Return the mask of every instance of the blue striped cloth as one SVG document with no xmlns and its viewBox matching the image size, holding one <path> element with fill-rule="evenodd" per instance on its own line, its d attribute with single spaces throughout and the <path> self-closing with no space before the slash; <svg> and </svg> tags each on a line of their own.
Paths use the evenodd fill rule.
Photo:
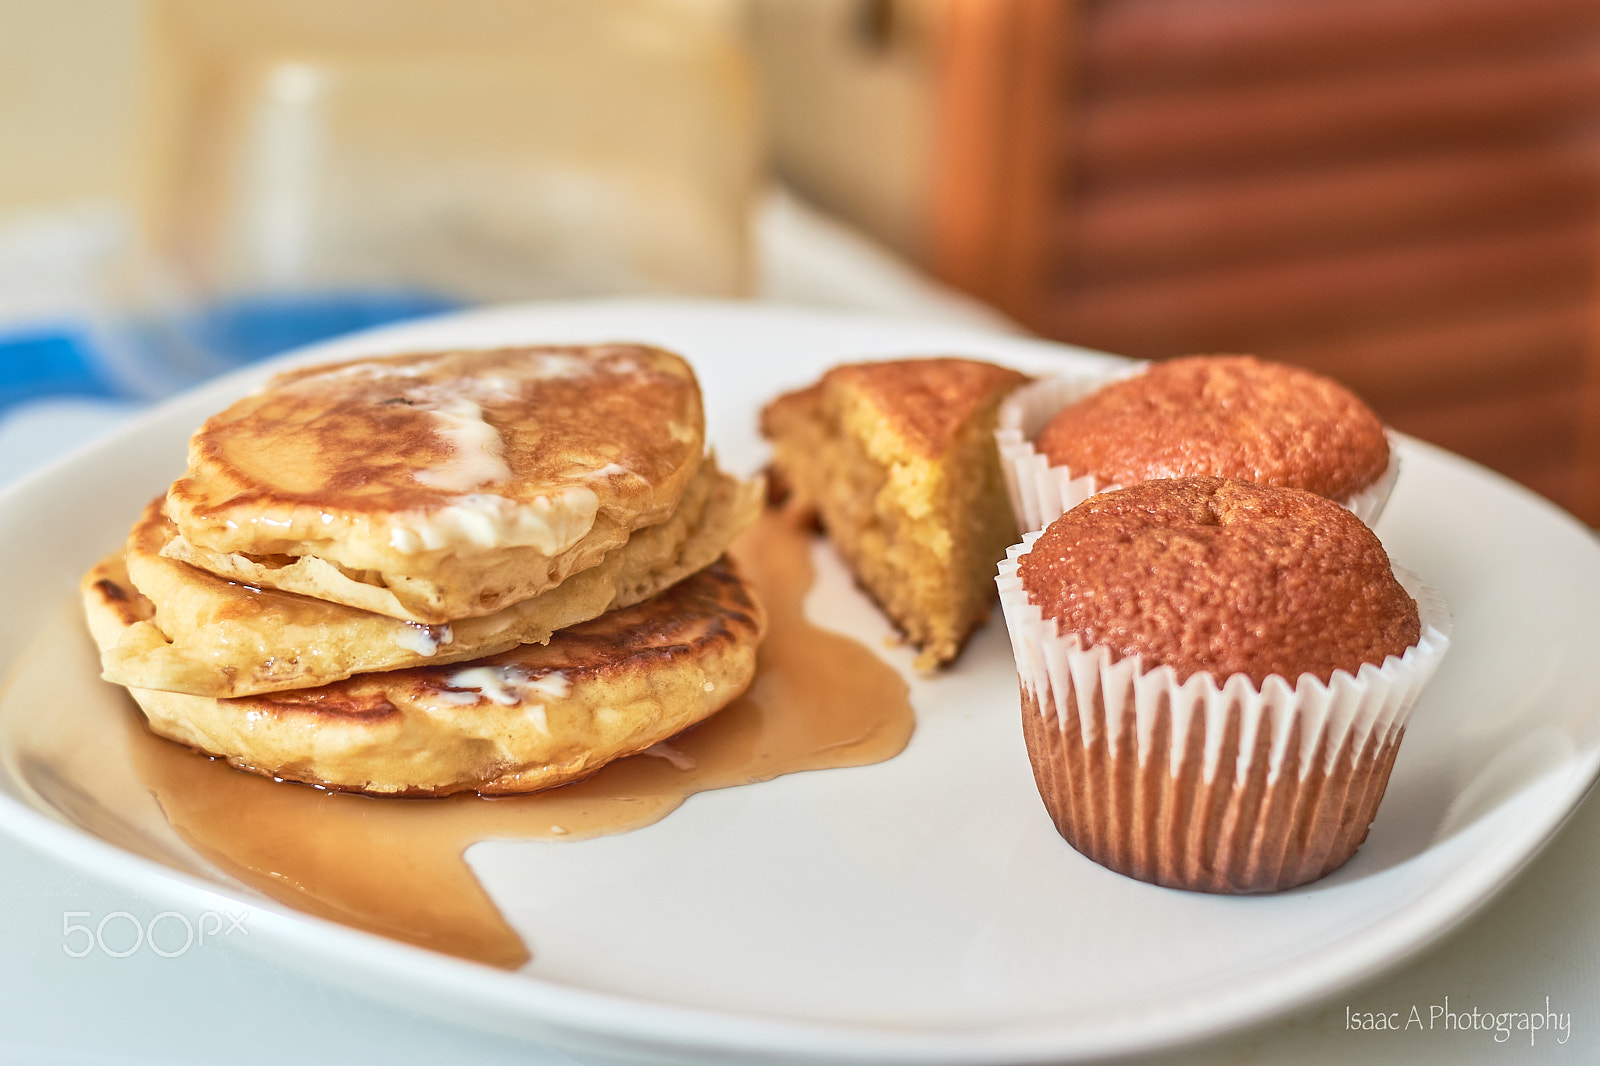
<svg viewBox="0 0 1600 1066">
<path fill-rule="evenodd" d="M 115 330 L 116 353 L 107 352 L 107 335 L 78 322 L 50 322 L 0 325 L 0 415 L 18 405 L 45 398 L 62 396 L 147 400 L 221 372 L 290 349 L 357 330 L 456 309 L 461 303 L 437 294 L 407 290 L 298 295 L 265 295 L 231 298 L 177 321 L 130 320 Z"/>
</svg>

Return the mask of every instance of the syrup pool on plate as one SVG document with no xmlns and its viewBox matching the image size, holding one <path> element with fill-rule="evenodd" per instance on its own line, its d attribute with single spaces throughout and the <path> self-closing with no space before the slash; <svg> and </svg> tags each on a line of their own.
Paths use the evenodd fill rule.
<svg viewBox="0 0 1600 1066">
<path fill-rule="evenodd" d="M 508 969 L 528 962 L 531 952 L 478 883 L 464 856 L 469 845 L 492 838 L 569 842 L 636 829 L 661 819 L 696 792 L 767 780 L 786 773 L 883 762 L 902 751 L 915 725 L 905 683 L 895 670 L 856 640 L 815 627 L 803 618 L 802 604 L 815 576 L 809 558 L 814 538 L 769 512 L 736 543 L 733 553 L 769 611 L 770 626 L 749 691 L 717 714 L 650 752 L 618 760 L 584 781 L 525 796 L 488 798 L 388 799 L 333 792 L 244 773 L 147 732 L 133 704 L 119 693 L 123 741 L 87 755 L 80 744 L 49 738 L 51 720 L 66 728 L 72 717 L 38 705 L 49 686 L 28 673 L 51 668 L 44 657 L 26 655 L 3 696 L 5 722 L 28 721 L 30 741 L 7 736 L 8 758 L 22 753 L 26 774 L 40 782 L 61 781 L 63 758 L 77 763 L 70 776 L 113 781 L 117 773 L 97 774 L 83 759 L 130 759 L 139 780 L 185 843 L 228 874 L 274 899 L 316 915 L 433 949 Z M 82 817 L 102 817 L 107 806 L 84 806 Z"/>
</svg>

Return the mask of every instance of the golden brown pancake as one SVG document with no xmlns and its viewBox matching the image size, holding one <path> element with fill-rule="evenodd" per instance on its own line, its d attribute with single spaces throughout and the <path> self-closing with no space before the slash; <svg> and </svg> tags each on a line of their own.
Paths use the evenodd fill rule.
<svg viewBox="0 0 1600 1066">
<path fill-rule="evenodd" d="M 766 614 L 730 562 L 720 561 L 648 600 L 562 631 L 546 645 L 531 645 L 471 662 L 366 674 L 316 688 L 224 699 L 131 688 L 153 731 L 259 774 L 381 795 L 440 795 L 462 791 L 509 793 L 533 791 L 585 777 L 615 758 L 644 750 L 715 712 L 743 692 L 752 678 Z M 84 578 L 82 589 L 91 631 L 102 649 L 114 646 L 128 628 L 150 618 L 154 607 L 131 586 L 120 556 L 103 561 Z"/>
<path fill-rule="evenodd" d="M 102 656 L 106 679 L 134 687 L 227 697 L 327 684 L 358 673 L 480 658 L 526 643 L 544 643 L 554 631 L 641 601 L 711 563 L 760 511 L 762 489 L 759 483 L 743 482 L 722 473 L 707 459 L 668 521 L 636 531 L 596 565 L 571 576 L 557 587 L 492 614 L 431 627 L 287 592 L 237 584 L 162 554 L 175 531 L 156 500 L 133 529 L 126 548 L 126 564 L 133 586 L 154 605 L 154 617 L 130 625 Z"/>
<path fill-rule="evenodd" d="M 635 529 L 663 522 L 673 510 L 703 458 L 704 422 L 698 385 L 688 364 L 672 353 L 638 344 L 445 352 L 370 359 L 291 371 L 207 421 L 190 441 L 188 473 L 171 486 L 166 509 L 180 532 L 168 549 L 174 556 L 227 578 L 310 595 L 428 625 L 485 615 L 554 587 L 571 575 L 596 564 Z"/>
</svg>

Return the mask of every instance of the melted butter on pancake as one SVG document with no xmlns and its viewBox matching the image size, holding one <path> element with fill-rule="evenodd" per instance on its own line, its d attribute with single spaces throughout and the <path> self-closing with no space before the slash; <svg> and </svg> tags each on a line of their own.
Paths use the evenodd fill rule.
<svg viewBox="0 0 1600 1066">
<path fill-rule="evenodd" d="M 441 646 L 450 644 L 453 639 L 453 630 L 449 624 L 437 625 L 427 625 L 407 621 L 403 626 L 395 629 L 393 639 L 396 645 L 420 655 L 431 657 L 436 654 Z"/>
<path fill-rule="evenodd" d="M 616 477 L 629 477 L 640 478 L 638 474 L 628 468 L 612 461 L 597 470 L 589 472 L 586 476 L 592 479 L 598 479 Z"/>
<path fill-rule="evenodd" d="M 412 510 L 397 514 L 391 523 L 389 546 L 408 556 L 463 546 L 483 548 L 506 547 L 532 547 L 548 554 L 556 554 L 577 543 L 593 526 L 599 507 L 599 496 L 585 485 L 574 485 L 559 492 L 520 503 L 494 494 L 470 494 L 457 497 L 455 501 L 441 508 Z"/>
<path fill-rule="evenodd" d="M 533 693 L 559 699 L 571 694 L 572 682 L 564 672 L 556 670 L 536 674 L 515 665 L 472 666 L 449 675 L 441 695 L 453 702 L 471 703 L 483 698 L 499 704 L 509 706 L 525 702 Z M 469 698 L 457 701 L 457 695 Z"/>
<path fill-rule="evenodd" d="M 423 485 L 452 492 L 468 492 L 496 482 L 509 480 L 513 475 L 505 460 L 505 444 L 500 432 L 485 420 L 482 406 L 468 399 L 457 398 L 426 412 L 437 421 L 436 432 L 448 441 L 452 450 L 449 461 L 440 466 L 413 471 L 413 478 Z"/>
</svg>

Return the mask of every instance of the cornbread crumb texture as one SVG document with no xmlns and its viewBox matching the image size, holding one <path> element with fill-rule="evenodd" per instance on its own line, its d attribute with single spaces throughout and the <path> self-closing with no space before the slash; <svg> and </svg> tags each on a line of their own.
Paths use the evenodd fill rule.
<svg viewBox="0 0 1600 1066">
<path fill-rule="evenodd" d="M 1303 489 L 1343 501 L 1378 480 L 1388 466 L 1389 450 L 1380 420 L 1359 398 L 1336 382 L 1303 369 L 1244 356 L 1192 356 L 1152 365 L 1146 372 L 1109 385 L 1058 413 L 1040 434 L 1035 446 L 1056 465 L 1094 476 L 1102 483 L 1128 485 L 1149 479 L 1212 475 Z"/>
<path fill-rule="evenodd" d="M 1421 634 L 1416 604 L 1396 580 L 1381 542 L 1363 523 L 1337 504 L 1311 493 L 1210 477 L 1147 482 L 1089 499 L 1055 521 L 1019 560 L 1019 575 L 1029 599 L 1067 635 L 1076 634 L 1085 647 L 1104 643 L 1119 658 L 1141 654 L 1144 666 L 1172 665 L 1181 681 L 1202 670 L 1222 679 L 1234 673 L 1246 673 L 1258 687 L 1272 673 L 1293 680 L 1306 671 L 1328 682 L 1336 668 L 1355 673 L 1363 662 L 1378 664 L 1416 644 Z"/>
<path fill-rule="evenodd" d="M 999 401 L 1027 378 L 1015 371 L 971 359 L 930 358 L 844 365 L 830 370 L 815 386 L 779 397 L 762 412 L 762 432 L 774 442 L 774 469 L 791 493 L 790 507 L 802 512 L 814 512 L 863 587 L 924 654 L 919 663 L 928 667 L 953 660 L 974 628 L 988 616 L 993 566 L 1016 536 L 992 435 Z"/>
</svg>

